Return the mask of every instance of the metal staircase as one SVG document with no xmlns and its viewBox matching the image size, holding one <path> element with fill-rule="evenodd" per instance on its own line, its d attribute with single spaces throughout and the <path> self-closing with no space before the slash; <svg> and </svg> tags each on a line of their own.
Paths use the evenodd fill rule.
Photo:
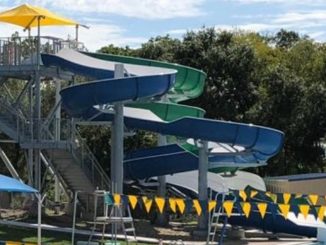
<svg viewBox="0 0 326 245">
<path fill-rule="evenodd" d="M 5 99 L 0 97 L 0 131 L 7 135 L 11 139 L 20 144 L 21 148 L 26 149 L 33 148 L 36 144 L 43 149 L 43 151 L 55 169 L 57 174 L 60 175 L 60 179 L 64 181 L 64 185 L 72 192 L 81 191 L 87 193 L 93 192 L 97 189 L 109 190 L 110 186 L 110 180 L 76 129 L 72 126 L 71 120 L 62 120 L 61 125 L 63 126 L 61 132 L 62 132 L 60 140 L 55 140 L 54 133 L 54 118 L 44 120 L 41 133 L 42 137 L 41 142 L 34 142 L 32 135 L 33 130 L 31 130 L 30 121 L 24 117 L 20 111 L 16 109 Z M 86 207 L 90 207 L 89 202 L 89 195 L 80 195 L 80 202 Z"/>
</svg>

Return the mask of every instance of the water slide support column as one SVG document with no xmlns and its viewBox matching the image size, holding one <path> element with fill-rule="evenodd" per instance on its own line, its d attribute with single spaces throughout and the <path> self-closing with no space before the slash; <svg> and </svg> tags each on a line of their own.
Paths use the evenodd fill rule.
<svg viewBox="0 0 326 245">
<path fill-rule="evenodd" d="M 123 102 L 118 102 L 114 104 L 114 117 L 111 129 L 112 138 L 111 141 L 111 167 L 112 193 L 118 193 L 123 194 L 123 166 L 124 144 L 124 125 L 123 106 Z M 123 64 L 115 64 L 115 68 L 114 75 L 115 78 L 120 78 L 124 77 L 124 68 Z"/>
<path fill-rule="evenodd" d="M 55 115 L 55 123 L 56 127 L 55 136 L 56 141 L 60 141 L 61 127 L 61 106 L 60 104 L 57 108 Z M 56 79 L 55 82 L 56 91 L 55 100 L 55 105 L 59 104 L 61 99 L 60 93 L 61 87 L 61 81 Z M 55 182 L 55 202 L 59 202 L 60 200 L 60 184 L 57 176 L 56 174 L 54 178 Z"/>
<path fill-rule="evenodd" d="M 158 195 L 161 197 L 165 198 L 166 194 L 166 176 L 164 175 L 162 176 L 158 176 Z M 168 221 L 167 220 L 164 211 L 161 215 L 160 212 L 157 217 L 157 223 L 160 225 L 166 225 Z M 163 146 L 167 144 L 167 140 L 166 136 L 159 134 L 158 137 L 158 146 Z"/>
<path fill-rule="evenodd" d="M 208 168 L 208 142 L 206 141 L 200 141 L 199 144 L 199 159 L 198 180 L 198 197 L 200 201 L 208 201 L 208 182 L 207 178 Z M 198 219 L 198 229 L 201 230 L 206 230 L 207 232 L 208 226 L 208 213 L 206 212 L 202 212 L 202 214 Z"/>
<path fill-rule="evenodd" d="M 30 139 L 31 143 L 34 139 L 34 135 L 33 137 L 34 131 L 33 127 L 34 123 L 33 120 L 34 116 L 33 107 L 33 86 L 30 86 L 29 89 L 28 104 L 29 102 L 29 114 L 30 118 L 29 119 L 31 123 L 30 124 L 29 131 L 30 135 Z M 33 158 L 34 160 L 33 153 L 33 149 L 31 148 L 30 147 L 27 151 L 28 172 L 28 184 L 32 186 L 34 185 L 34 163 Z"/>
</svg>

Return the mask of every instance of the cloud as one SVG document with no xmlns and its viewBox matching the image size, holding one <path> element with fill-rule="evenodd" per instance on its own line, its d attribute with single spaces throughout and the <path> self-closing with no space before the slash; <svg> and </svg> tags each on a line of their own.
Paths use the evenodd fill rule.
<svg viewBox="0 0 326 245">
<path fill-rule="evenodd" d="M 299 0 L 301 1 L 295 0 L 256 0 L 226 0 L 224 1 L 233 2 L 238 2 L 244 4 L 257 4 L 261 3 L 268 4 L 275 4 L 292 5 L 294 4 L 299 5 L 297 4 L 302 5 L 324 5 L 326 1 L 322 0 Z"/>
<path fill-rule="evenodd" d="M 228 25 L 226 27 L 219 25 L 216 27 L 228 30 L 233 29 L 239 29 L 252 31 L 259 32 L 274 32 L 280 30 L 281 28 L 289 30 L 293 30 L 299 32 L 300 34 L 304 34 L 308 35 L 312 38 L 316 39 L 320 41 L 326 38 L 326 34 L 322 29 L 326 24 L 326 10 L 319 10 L 313 9 L 309 10 L 308 8 L 304 11 L 297 11 L 289 10 L 284 13 L 275 13 L 266 15 L 258 14 L 244 15 L 242 16 L 238 14 L 234 15 L 233 18 L 239 19 L 243 24 L 236 25 L 232 26 Z M 268 2 L 276 2 L 279 0 L 235 0 L 233 1 Z M 310 2 L 306 0 L 302 2 Z"/>
<path fill-rule="evenodd" d="M 319 11 L 293 12 L 289 12 L 283 15 L 280 15 L 272 22 L 277 23 L 289 23 L 294 24 L 300 22 L 309 22 L 318 24 L 318 22 L 322 21 L 326 21 L 326 11 L 324 10 L 317 10 Z"/>
<path fill-rule="evenodd" d="M 168 19 L 186 17 L 193 17 L 203 15 L 204 13 L 201 8 L 205 0 L 136 0 L 83 0 L 26 0 L 14 0 L 16 4 L 28 3 L 38 5 L 52 9 L 60 9 L 66 11 L 71 11 L 79 13 L 99 13 L 111 15 L 117 15 L 142 19 L 148 19 L 152 20 L 159 19 Z"/>
</svg>

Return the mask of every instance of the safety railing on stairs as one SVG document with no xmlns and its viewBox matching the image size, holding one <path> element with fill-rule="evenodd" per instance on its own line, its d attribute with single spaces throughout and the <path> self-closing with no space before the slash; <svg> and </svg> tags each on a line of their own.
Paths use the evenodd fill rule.
<svg viewBox="0 0 326 245">
<path fill-rule="evenodd" d="M 102 190 L 109 190 L 110 188 L 110 180 L 106 173 L 99 163 L 94 155 L 87 145 L 85 141 L 81 136 L 76 128 L 73 132 L 74 138 L 74 145 L 72 148 L 72 152 L 77 161 L 78 162 L 79 162 L 82 168 L 86 174 L 90 179 L 95 186 L 96 187 Z"/>
<path fill-rule="evenodd" d="M 10 105 L 10 103 L 3 98 L 0 98 L 0 119 L 3 125 L 3 127 L 7 126 L 7 130 L 9 130 L 13 133 L 12 137 L 16 139 L 18 141 L 26 141 L 31 139 L 32 137 L 30 127 L 31 127 L 29 121 L 25 119 L 21 112 Z M 2 128 L 2 130 L 6 130 L 5 128 Z"/>
<path fill-rule="evenodd" d="M 66 145 L 68 151 L 70 150 L 76 161 L 78 163 L 94 185 L 94 186 L 108 191 L 110 187 L 110 180 L 104 170 L 99 163 L 81 136 L 76 128 L 72 126 L 71 120 L 67 119 L 48 118 L 41 121 L 41 142 L 47 142 L 55 144 L 59 141 Z M 24 117 L 21 113 L 13 108 L 10 103 L 0 98 L 0 122 L 7 125 L 10 130 L 15 134 L 17 142 L 34 144 L 36 140 L 35 139 L 30 121 Z M 60 124 L 60 136 L 56 136 L 57 128 Z M 34 125 L 38 122 L 35 120 Z"/>
</svg>

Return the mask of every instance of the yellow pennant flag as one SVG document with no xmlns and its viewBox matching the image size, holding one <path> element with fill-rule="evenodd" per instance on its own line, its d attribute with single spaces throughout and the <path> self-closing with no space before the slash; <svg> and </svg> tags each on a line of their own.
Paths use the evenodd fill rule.
<svg viewBox="0 0 326 245">
<path fill-rule="evenodd" d="M 176 202 L 174 198 L 169 198 L 169 202 L 170 208 L 173 212 L 174 213 L 176 213 Z"/>
<path fill-rule="evenodd" d="M 308 195 L 309 198 L 313 205 L 316 205 L 318 201 L 318 197 L 320 196 L 313 194 L 315 195 Z"/>
<path fill-rule="evenodd" d="M 152 199 L 149 199 L 145 196 L 143 196 L 142 199 L 145 206 L 146 212 L 149 213 L 152 205 Z"/>
<path fill-rule="evenodd" d="M 241 204 L 242 208 L 242 209 L 246 217 L 247 218 L 248 218 L 251 210 L 251 204 L 249 202 L 245 202 Z"/>
<path fill-rule="evenodd" d="M 287 218 L 287 216 L 290 210 L 290 205 L 286 204 L 278 204 L 279 210 L 280 208 L 281 213 L 286 220 Z"/>
<path fill-rule="evenodd" d="M 271 192 L 268 191 L 264 194 L 266 194 L 266 196 L 271 197 Z"/>
<path fill-rule="evenodd" d="M 267 207 L 267 203 L 258 203 L 257 206 L 260 214 L 263 219 L 264 219 L 266 213 Z"/>
<path fill-rule="evenodd" d="M 160 197 L 155 197 L 155 201 L 160 213 L 162 214 L 164 209 L 165 201 L 165 199 Z"/>
<path fill-rule="evenodd" d="M 239 195 L 245 203 L 246 199 L 247 201 L 247 195 L 245 191 L 244 190 L 240 190 L 239 193 Z"/>
<path fill-rule="evenodd" d="M 182 199 L 176 199 L 176 203 L 178 207 L 181 214 L 183 214 L 185 210 L 185 201 Z"/>
<path fill-rule="evenodd" d="M 295 198 L 301 198 L 302 196 L 302 194 L 301 193 L 297 193 L 296 195 L 295 193 Z"/>
<path fill-rule="evenodd" d="M 114 194 L 114 197 L 113 195 L 115 205 L 120 205 L 121 203 L 121 198 L 120 194 Z"/>
<path fill-rule="evenodd" d="M 208 206 L 208 212 L 210 212 L 216 207 L 217 203 L 216 201 L 209 201 Z"/>
<path fill-rule="evenodd" d="M 193 205 L 199 217 L 201 215 L 202 211 L 200 204 L 198 200 L 193 200 Z"/>
<path fill-rule="evenodd" d="M 291 196 L 291 194 L 289 193 L 283 193 L 283 196 L 284 204 L 288 204 L 290 200 Z"/>
<path fill-rule="evenodd" d="M 232 201 L 226 201 L 223 203 L 223 207 L 228 217 L 229 217 L 231 216 L 234 204 Z"/>
<path fill-rule="evenodd" d="M 325 206 L 321 206 L 319 209 L 318 215 L 318 219 L 323 222 L 325 214 L 325 209 L 326 211 Z"/>
<path fill-rule="evenodd" d="M 306 219 L 309 213 L 310 207 L 309 205 L 299 205 L 299 208 L 300 212 L 304 217 Z"/>
<path fill-rule="evenodd" d="M 277 203 L 277 195 L 275 194 L 271 194 L 270 198 L 272 199 L 274 203 Z"/>
<path fill-rule="evenodd" d="M 128 199 L 132 209 L 135 209 L 136 206 L 138 201 L 137 196 L 132 195 L 128 195 Z"/>
<path fill-rule="evenodd" d="M 252 190 L 250 194 L 250 198 L 254 198 L 258 193 L 258 191 Z"/>
</svg>

